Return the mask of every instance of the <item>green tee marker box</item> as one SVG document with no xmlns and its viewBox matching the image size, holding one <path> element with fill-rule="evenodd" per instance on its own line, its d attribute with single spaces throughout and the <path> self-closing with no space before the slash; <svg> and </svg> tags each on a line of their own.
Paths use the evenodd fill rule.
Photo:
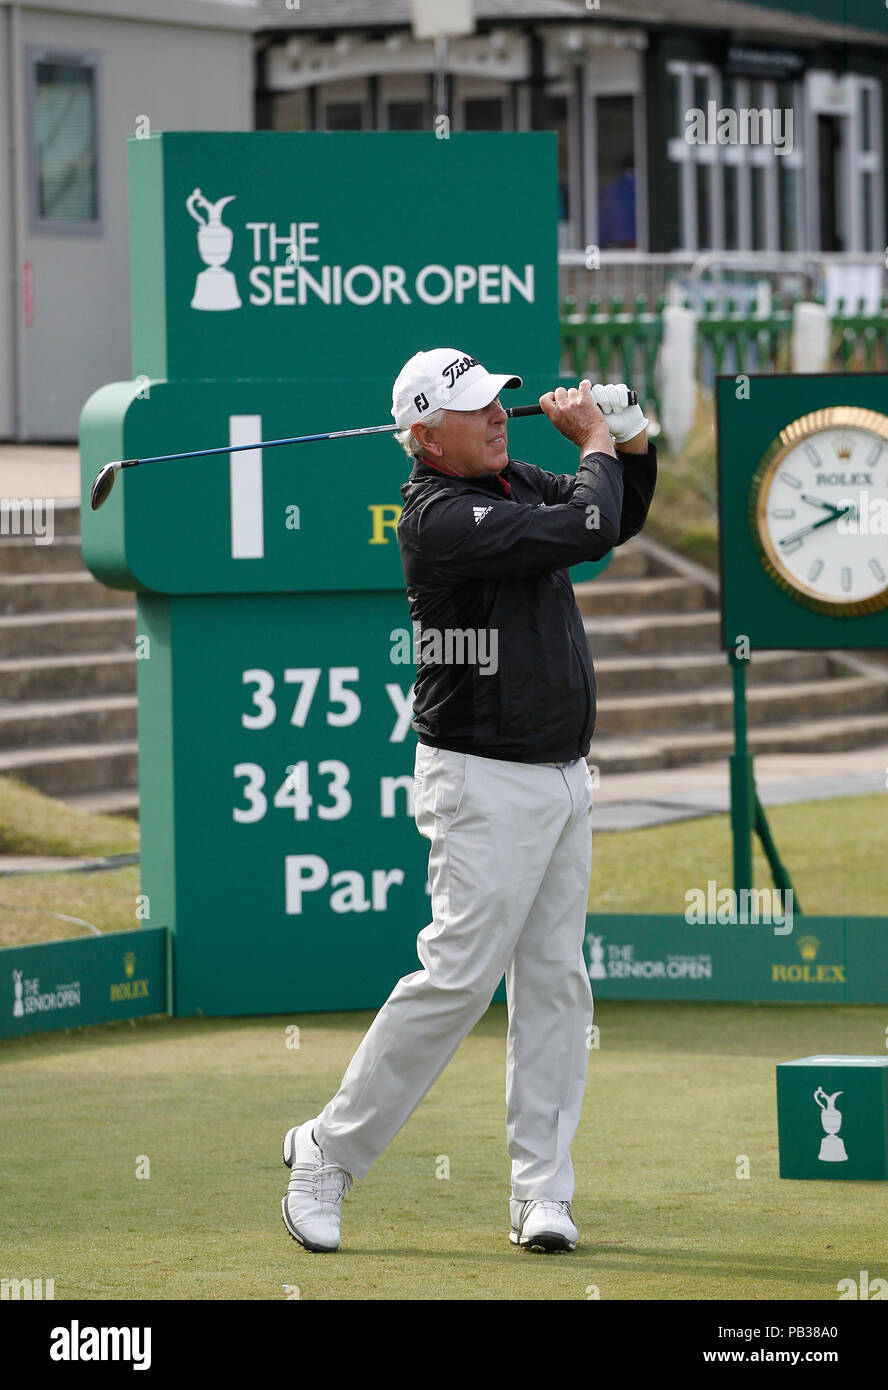
<svg viewBox="0 0 888 1390">
<path fill-rule="evenodd" d="M 888 1056 L 855 1056 L 815 1055 L 777 1065 L 777 1092 L 780 1178 L 796 1179 L 888 1180 Z"/>
<path fill-rule="evenodd" d="M 281 448 L 256 448 L 260 441 L 391 423 L 391 385 L 406 360 L 421 348 L 447 344 L 525 381 L 513 404 L 531 404 L 559 383 L 556 138 L 549 132 L 461 134 L 442 141 L 430 133 L 164 133 L 129 145 L 133 380 L 105 385 L 92 395 L 81 414 L 82 546 L 87 566 L 108 585 L 136 590 L 142 891 L 149 920 L 170 929 L 175 1013 L 219 1015 L 378 1007 L 398 977 L 416 968 L 414 937 L 429 922 L 425 846 L 413 823 L 412 657 L 400 658 L 412 634 L 395 527 L 410 463 L 389 434 Z M 576 469 L 578 452 L 540 416 L 510 428 L 511 455 L 560 474 Z M 93 513 L 86 498 L 104 463 L 228 445 L 236 452 L 157 462 L 121 473 L 104 507 Z M 395 168 L 402 185 L 419 179 L 437 190 L 435 217 L 405 220 L 402 202 L 376 196 Z M 517 188 L 533 188 L 517 215 L 507 216 Z M 587 579 L 600 565 L 573 571 Z"/>
</svg>

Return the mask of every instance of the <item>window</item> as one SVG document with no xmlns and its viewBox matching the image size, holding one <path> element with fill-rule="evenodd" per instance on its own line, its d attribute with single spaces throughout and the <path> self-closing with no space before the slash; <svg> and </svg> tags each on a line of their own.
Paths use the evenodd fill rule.
<svg viewBox="0 0 888 1390">
<path fill-rule="evenodd" d="M 336 102 L 327 104 L 325 114 L 325 128 L 329 131 L 347 131 L 363 129 L 363 104 L 359 102 Z"/>
<path fill-rule="evenodd" d="M 857 127 L 857 145 L 856 162 L 860 180 L 860 195 L 859 202 L 861 223 L 858 238 L 862 251 L 877 251 L 883 246 L 884 208 L 884 179 L 881 150 L 881 90 L 877 79 L 858 78 L 856 123 Z"/>
<path fill-rule="evenodd" d="M 679 243 L 682 248 L 692 250 L 721 249 L 724 238 L 721 171 L 717 164 L 719 147 L 704 140 L 692 142 L 685 138 L 695 130 L 691 122 L 709 122 L 711 102 L 720 107 L 721 85 L 719 76 L 714 68 L 703 64 L 673 63 L 668 70 L 670 92 L 667 104 L 677 121 L 667 145 L 668 160 L 677 166 L 677 181 L 679 220 Z"/>
<path fill-rule="evenodd" d="M 671 123 L 667 148 L 669 169 L 676 188 L 679 217 L 679 248 L 693 251 L 714 250 L 761 251 L 794 250 L 800 246 L 803 210 L 801 206 L 803 154 L 800 145 L 802 130 L 802 89 L 799 83 L 722 76 L 712 65 L 675 62 L 668 65 L 666 107 Z M 685 135 L 693 130 L 691 112 L 702 127 L 699 139 L 689 142 Z"/>
<path fill-rule="evenodd" d="M 567 222 L 571 216 L 568 138 L 568 103 L 566 97 L 549 94 L 547 101 L 547 118 L 545 128 L 555 130 L 557 135 L 558 221 Z"/>
<path fill-rule="evenodd" d="M 498 132 L 503 130 L 503 104 L 500 98 L 466 98 L 464 105 L 464 129 L 468 132 L 475 131 L 479 132 L 483 131 Z"/>
<path fill-rule="evenodd" d="M 388 131 L 414 131 L 426 129 L 425 106 L 422 101 L 390 101 L 387 108 L 388 112 Z"/>
<path fill-rule="evenodd" d="M 32 207 L 33 229 L 97 231 L 100 221 L 98 168 L 97 55 L 64 54 L 28 49 Z"/>
<path fill-rule="evenodd" d="M 598 97 L 596 104 L 598 219 L 598 242 L 601 248 L 633 248 L 637 246 L 636 217 L 636 186 L 634 144 L 634 98 L 630 95 Z"/>
<path fill-rule="evenodd" d="M 273 130 L 286 131 L 302 131 L 310 129 L 310 113 L 307 89 L 298 89 L 293 91 L 273 93 L 269 100 L 269 128 Z"/>
</svg>

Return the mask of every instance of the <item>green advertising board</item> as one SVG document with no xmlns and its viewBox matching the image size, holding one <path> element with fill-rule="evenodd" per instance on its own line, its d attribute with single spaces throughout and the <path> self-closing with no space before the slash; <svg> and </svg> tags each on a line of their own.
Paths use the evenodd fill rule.
<svg viewBox="0 0 888 1390">
<path fill-rule="evenodd" d="M 144 927 L 138 929 L 48 943 L 4 948 L 0 953 L 3 1004 L 0 1008 L 0 1037 L 12 1037 L 168 1012 L 168 929 Z"/>
<path fill-rule="evenodd" d="M 162 380 L 329 378 L 344 408 L 354 380 L 380 374 L 390 385 L 404 361 L 419 348 L 438 345 L 465 347 L 491 366 L 506 352 L 527 370 L 558 370 L 556 134 L 459 134 L 440 140 L 431 133 L 253 133 L 170 133 L 129 141 L 133 374 Z"/>
<path fill-rule="evenodd" d="M 129 144 L 133 321 L 132 379 L 103 387 L 86 402 L 81 423 L 83 556 L 103 582 L 136 591 L 142 877 L 148 922 L 172 929 L 176 1013 L 230 1014 L 378 1006 L 399 976 L 416 967 L 415 937 L 428 922 L 427 847 L 413 823 L 412 634 L 395 529 L 410 461 L 389 435 L 158 463 L 122 472 L 104 507 L 93 513 L 86 502 L 94 475 L 108 461 L 390 423 L 392 382 L 415 351 L 443 345 L 470 352 L 489 367 L 525 378 L 515 404 L 532 403 L 560 382 L 557 288 L 557 170 L 553 132 L 516 135 L 348 134 L 165 134 Z M 541 417 L 510 422 L 510 455 L 563 474 L 575 472 L 578 452 Z M 577 567 L 577 579 L 594 577 L 601 565 Z"/>
<path fill-rule="evenodd" d="M 684 915 L 648 914 L 589 914 L 584 949 L 595 998 L 797 1002 L 878 1003 L 888 1002 L 888 918 L 796 915 L 770 912 L 757 894 L 747 899 L 739 894 L 733 914 L 713 907 L 707 922 L 689 922 Z"/>
</svg>

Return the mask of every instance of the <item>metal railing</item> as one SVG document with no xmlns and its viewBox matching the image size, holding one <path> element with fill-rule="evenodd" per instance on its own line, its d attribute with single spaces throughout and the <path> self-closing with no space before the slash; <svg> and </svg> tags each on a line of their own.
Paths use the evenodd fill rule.
<svg viewBox="0 0 888 1390">
<path fill-rule="evenodd" d="M 588 300 L 583 311 L 579 311 L 575 300 L 571 296 L 564 300 L 560 322 L 561 329 L 562 373 L 575 375 L 578 379 L 588 375 L 595 381 L 631 381 L 643 406 L 659 413 L 656 366 L 663 333 L 663 311 L 665 299 L 660 299 L 653 312 L 649 311 L 644 296 L 638 296 L 631 312 L 625 312 L 623 300 L 611 300 L 609 311 L 602 311 L 599 301 L 594 298 Z"/>
<path fill-rule="evenodd" d="M 793 300 L 777 308 L 772 305 L 769 313 L 750 313 L 748 309 L 739 309 L 733 300 L 727 300 L 724 312 L 718 312 L 713 299 L 704 300 L 703 311 L 697 322 L 698 358 L 698 380 L 711 389 L 716 375 L 724 373 L 758 373 L 790 371 L 792 367 Z"/>
<path fill-rule="evenodd" d="M 573 298 L 580 304 L 593 296 L 603 302 L 617 297 L 627 303 L 643 295 L 649 304 L 674 293 L 680 303 L 689 293 L 696 304 L 701 293 L 713 295 L 721 307 L 730 296 L 739 306 L 755 296 L 759 282 L 768 282 L 773 294 L 794 297 L 820 296 L 825 292 L 827 275 L 836 268 L 881 267 L 883 293 L 888 294 L 888 271 L 882 255 L 871 253 L 781 252 L 688 252 L 651 253 L 634 250 L 601 250 L 591 247 L 584 250 L 559 250 L 559 299 Z"/>
<path fill-rule="evenodd" d="M 660 415 L 657 362 L 663 341 L 665 298 L 661 296 L 652 308 L 644 296 L 637 296 L 630 310 L 619 297 L 604 304 L 596 297 L 588 299 L 581 309 L 575 297 L 569 296 L 562 301 L 560 324 L 562 374 L 602 381 L 631 381 L 644 407 Z M 797 297 L 765 298 L 758 307 L 747 300 L 743 305 L 729 298 L 722 309 L 711 295 L 697 304 L 697 381 L 711 388 L 717 374 L 792 372 L 793 315 Z M 866 313 L 861 299 L 855 312 L 846 312 L 844 301 L 839 300 L 832 327 L 827 369 L 835 371 L 888 371 L 888 295 L 877 314 Z M 683 307 L 695 307 L 687 296 Z"/>
<path fill-rule="evenodd" d="M 862 300 L 858 305 L 858 313 L 846 312 L 845 302 L 840 299 L 832 319 L 832 334 L 830 344 L 830 366 L 837 371 L 888 371 L 888 297 L 882 297 L 882 314 L 875 316 L 862 313 Z"/>
</svg>

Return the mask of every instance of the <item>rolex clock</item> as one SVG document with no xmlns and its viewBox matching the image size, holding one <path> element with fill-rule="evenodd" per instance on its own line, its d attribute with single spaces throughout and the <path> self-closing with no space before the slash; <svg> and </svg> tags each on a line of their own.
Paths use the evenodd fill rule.
<svg viewBox="0 0 888 1390">
<path fill-rule="evenodd" d="M 837 406 L 808 413 L 785 427 L 770 446 L 756 472 L 750 492 L 750 522 L 763 566 L 779 586 L 798 602 L 821 612 L 847 616 L 869 613 L 888 606 L 888 415 L 856 407 Z"/>
<path fill-rule="evenodd" d="M 888 645 L 888 375 L 880 372 L 843 375 L 720 377 L 717 384 L 723 645 L 729 649 L 742 634 L 758 648 L 878 647 Z"/>
</svg>

